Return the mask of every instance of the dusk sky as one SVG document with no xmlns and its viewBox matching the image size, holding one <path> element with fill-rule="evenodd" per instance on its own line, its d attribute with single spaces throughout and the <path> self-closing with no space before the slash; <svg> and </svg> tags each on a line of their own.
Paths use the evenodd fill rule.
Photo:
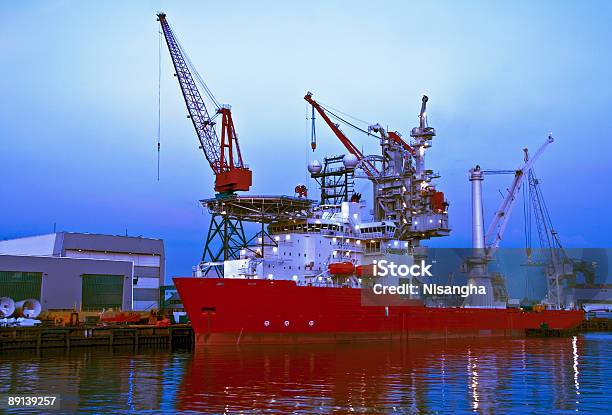
<svg viewBox="0 0 612 415">
<path fill-rule="evenodd" d="M 53 232 L 54 222 L 59 230 L 154 237 L 166 240 L 167 275 L 188 275 L 201 256 L 209 218 L 197 201 L 213 196 L 213 174 L 199 148 L 164 44 L 162 51 L 161 180 L 157 181 L 158 25 L 155 14 L 162 10 L 194 64 L 219 101 L 231 105 L 243 155 L 253 172 L 252 194 L 293 194 L 296 183 L 308 183 L 312 197 L 318 193 L 307 175 L 307 161 L 343 153 L 343 147 L 320 120 L 317 125 L 319 146 L 314 156 L 310 148 L 305 91 L 312 91 L 315 98 L 371 123 L 380 123 L 408 135 L 417 122 L 422 93 L 429 95 L 428 121 L 438 131 L 427 159 L 428 167 L 442 174 L 437 185 L 449 198 L 450 237 L 429 242 L 431 246 L 466 247 L 470 244 L 470 190 L 467 171 L 476 163 L 488 169 L 520 168 L 523 146 L 536 150 L 551 131 L 556 139 L 535 166 L 552 218 L 563 243 L 569 247 L 610 247 L 610 187 L 612 143 L 612 1 L 543 1 L 483 2 L 472 1 L 394 2 L 278 2 L 140 1 L 136 2 L 22 1 L 3 4 L 3 22 L 0 28 L 1 130 L 0 239 Z M 512 177 L 500 176 L 485 179 L 485 217 L 488 224 Z M 515 248 L 525 244 L 520 199 L 502 245 Z M 345 129 L 350 138 L 367 152 L 377 151 L 377 140 Z M 369 195 L 369 183 L 359 182 L 357 189 Z"/>
</svg>

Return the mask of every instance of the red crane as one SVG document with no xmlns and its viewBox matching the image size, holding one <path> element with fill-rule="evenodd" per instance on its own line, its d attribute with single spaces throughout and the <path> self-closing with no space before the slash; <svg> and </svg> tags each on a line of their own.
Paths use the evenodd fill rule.
<svg viewBox="0 0 612 415">
<path fill-rule="evenodd" d="M 233 121 L 230 107 L 226 105 L 221 106 L 201 79 L 175 36 L 166 18 L 166 13 L 160 13 L 156 15 L 161 26 L 176 73 L 189 115 L 197 134 L 202 149 L 215 175 L 215 191 L 221 193 L 233 193 L 237 191 L 248 191 L 252 183 L 252 171 L 244 165 Z M 192 71 L 217 110 L 212 118 L 207 109 L 203 98 L 198 89 Z M 215 128 L 215 118 L 221 114 L 221 139 L 219 140 Z"/>
<path fill-rule="evenodd" d="M 320 115 L 341 142 L 350 153 L 356 156 L 361 164 L 361 167 L 370 179 L 376 180 L 380 175 L 377 169 L 348 138 L 340 129 L 338 125 L 333 122 L 328 115 L 326 110 L 317 102 L 312 97 L 312 93 L 308 92 L 304 98 Z"/>
<path fill-rule="evenodd" d="M 398 132 L 390 131 L 386 131 L 380 124 L 376 124 L 368 127 L 368 131 L 378 132 L 384 140 L 390 140 L 401 146 L 404 150 L 409 152 L 410 154 L 415 155 L 416 153 L 415 149 L 413 148 L 401 138 L 401 136 Z"/>
</svg>

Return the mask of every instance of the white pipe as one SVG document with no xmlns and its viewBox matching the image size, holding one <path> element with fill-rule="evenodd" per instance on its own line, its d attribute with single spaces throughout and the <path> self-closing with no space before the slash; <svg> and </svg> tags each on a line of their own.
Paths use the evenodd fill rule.
<svg viewBox="0 0 612 415">
<path fill-rule="evenodd" d="M 478 164 L 476 167 L 470 170 L 470 176 L 469 180 L 472 182 L 472 245 L 474 249 L 481 250 L 485 248 L 484 225 L 482 194 L 482 183 L 484 176 Z"/>
<path fill-rule="evenodd" d="M 14 313 L 15 309 L 15 304 L 14 300 L 8 297 L 1 297 L 0 300 L 0 318 L 8 318 Z"/>
<path fill-rule="evenodd" d="M 27 299 L 15 303 L 15 309 L 17 317 L 23 317 L 31 319 L 34 319 L 39 316 L 42 310 L 41 304 L 38 300 L 34 299 Z"/>
</svg>

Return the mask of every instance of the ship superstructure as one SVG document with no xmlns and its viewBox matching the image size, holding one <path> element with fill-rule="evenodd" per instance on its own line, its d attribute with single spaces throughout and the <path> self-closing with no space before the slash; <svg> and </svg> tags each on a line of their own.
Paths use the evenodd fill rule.
<svg viewBox="0 0 612 415">
<path fill-rule="evenodd" d="M 329 111 L 314 100 L 309 92 L 305 98 L 321 115 L 348 150 L 348 154 L 325 160 L 325 167 L 317 159 L 309 163 L 308 170 L 319 186 L 321 197 L 320 203 L 312 203 L 304 210 L 291 213 L 286 210 L 265 216 L 267 229 L 263 229 L 240 252 L 239 258 L 224 261 L 224 278 L 239 278 L 292 280 L 298 283 L 319 286 L 339 286 L 360 287 L 372 277 L 372 263 L 381 259 L 409 265 L 424 253 L 419 241 L 427 238 L 449 235 L 447 204 L 443 193 L 436 190 L 433 180 L 438 177 L 425 167 L 425 152 L 430 146 L 436 130 L 427 126 L 425 113 L 427 97 L 423 97 L 419 125 L 412 130 L 412 143 L 405 143 L 398 132 L 387 131 L 378 124 L 369 127 L 369 131 L 378 134 L 381 152 L 377 155 L 364 155 L 331 120 Z M 370 180 L 372 184 L 374 208 L 370 210 L 360 194 L 354 192 L 353 182 L 354 178 Z M 228 203 L 217 199 L 201 201 L 214 213 L 222 209 L 229 217 Z M 306 193 L 301 193 L 294 199 L 306 201 Z M 248 211 L 258 210 L 257 202 Z M 253 221 L 264 218 L 255 214 Z M 388 278 L 384 283 L 398 283 Z M 248 203 L 243 196 L 238 202 Z M 199 265 L 198 270 L 206 269 Z"/>
</svg>

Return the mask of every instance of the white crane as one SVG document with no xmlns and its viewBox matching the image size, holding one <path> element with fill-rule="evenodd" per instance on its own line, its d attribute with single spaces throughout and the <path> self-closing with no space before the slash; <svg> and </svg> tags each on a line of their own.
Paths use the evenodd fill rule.
<svg viewBox="0 0 612 415">
<path fill-rule="evenodd" d="M 514 172 L 514 179 L 509 189 L 507 194 L 499 208 L 496 212 L 493 220 L 487 229 L 486 233 L 483 237 L 488 256 L 492 256 L 498 247 L 503 237 L 504 232 L 511 214 L 522 183 L 528 172 L 536 161 L 550 144 L 555 140 L 550 134 L 546 141 L 538 150 L 533 157 L 529 158 L 522 167 Z M 479 183 L 481 184 L 482 178 Z"/>
<path fill-rule="evenodd" d="M 472 234 L 473 256 L 467 261 L 470 284 L 486 286 L 487 296 L 469 296 L 468 301 L 470 306 L 493 306 L 494 301 L 490 277 L 487 270 L 487 264 L 494 255 L 499 246 L 502 239 L 524 178 L 535 162 L 554 139 L 550 134 L 544 143 L 531 158 L 527 160 L 521 168 L 516 170 L 482 170 L 479 165 L 470 170 L 470 180 L 472 184 Z M 482 191 L 482 184 L 485 174 L 498 174 L 501 173 L 514 173 L 514 179 L 485 234 L 484 225 Z"/>
</svg>

